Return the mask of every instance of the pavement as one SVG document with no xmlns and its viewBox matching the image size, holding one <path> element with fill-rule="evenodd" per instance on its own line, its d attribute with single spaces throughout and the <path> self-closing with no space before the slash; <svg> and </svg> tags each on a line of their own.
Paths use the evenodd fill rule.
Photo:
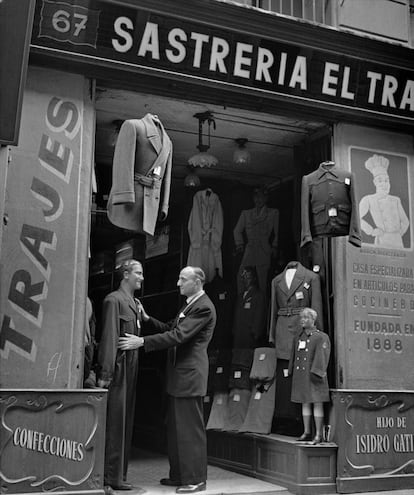
<svg viewBox="0 0 414 495">
<path fill-rule="evenodd" d="M 160 479 L 168 476 L 169 469 L 168 460 L 164 455 L 149 451 L 135 450 L 129 463 L 128 478 L 128 482 L 133 484 L 135 488 L 133 491 L 118 491 L 116 495 L 171 495 L 175 494 L 175 487 L 160 486 L 159 482 Z M 210 465 L 209 464 L 208 469 L 207 490 L 199 493 L 202 495 L 294 495 L 286 489 L 286 488 L 254 478 L 242 475 Z M 363 492 L 359 495 L 414 495 L 414 489 L 402 490 L 367 492 Z M 316 493 L 313 495 L 320 495 Z"/>
</svg>

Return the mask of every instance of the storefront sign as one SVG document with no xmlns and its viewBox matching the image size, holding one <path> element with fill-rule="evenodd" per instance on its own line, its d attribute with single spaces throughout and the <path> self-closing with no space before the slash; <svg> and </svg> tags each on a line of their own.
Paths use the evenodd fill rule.
<svg viewBox="0 0 414 495">
<path fill-rule="evenodd" d="M 80 220 L 89 197 L 80 194 L 81 183 L 82 127 L 84 116 L 84 79 L 79 76 L 33 70 L 29 75 L 23 109 L 24 123 L 19 147 L 12 149 L 7 178 L 5 208 L 6 223 L 3 228 L 2 258 L 0 292 L 3 296 L 0 301 L 0 370 L 3 386 L 18 387 L 66 388 L 76 376 L 74 354 L 79 358 L 84 340 L 84 327 L 76 329 L 82 334 L 76 339 L 75 328 L 76 317 L 83 323 L 83 315 L 76 315 L 75 308 L 78 295 L 83 291 L 78 272 L 82 251 L 78 252 L 82 229 Z"/>
<path fill-rule="evenodd" d="M 0 395 L 0 484 L 2 493 L 8 492 L 12 493 L 47 492 L 81 491 L 99 493 L 103 493 L 103 461 L 106 406 L 106 391 L 100 390 L 90 391 L 20 391 L 3 390 Z"/>
<path fill-rule="evenodd" d="M 414 267 L 413 263 L 412 192 L 409 164 L 410 156 L 382 150 L 352 146 L 348 148 L 350 165 L 356 179 L 363 244 L 361 250 L 347 246 L 347 256 L 348 306 L 352 311 L 346 312 L 347 320 L 346 347 L 349 351 L 349 378 L 353 384 L 377 389 L 411 388 L 414 378 L 414 371 L 406 364 L 414 361 Z"/>
<path fill-rule="evenodd" d="M 407 120 L 414 120 L 414 71 L 399 68 L 299 45 L 285 43 L 255 35 L 249 35 L 231 30 L 180 19 L 143 10 L 102 1 L 60 1 L 38 0 L 37 5 L 32 45 L 69 52 L 83 60 L 90 59 L 96 64 L 108 65 L 108 61 L 126 70 L 137 71 L 147 71 L 165 76 L 171 75 L 189 80 L 216 82 L 229 87 L 250 89 L 257 93 L 273 95 L 283 95 L 294 100 L 306 100 L 318 105 L 324 104 L 401 117 Z"/>
<path fill-rule="evenodd" d="M 335 422 L 334 440 L 338 445 L 338 492 L 351 492 L 358 486 L 358 491 L 362 491 L 369 486 L 371 490 L 414 487 L 414 393 L 402 392 L 375 392 L 348 390 L 334 390 L 332 394 Z"/>
</svg>

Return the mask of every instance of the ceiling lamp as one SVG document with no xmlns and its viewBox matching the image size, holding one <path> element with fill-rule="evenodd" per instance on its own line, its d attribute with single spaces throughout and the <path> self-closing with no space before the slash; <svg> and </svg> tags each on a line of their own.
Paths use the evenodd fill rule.
<svg viewBox="0 0 414 495">
<path fill-rule="evenodd" d="M 200 180 L 199 176 L 189 167 L 190 168 L 190 172 L 188 173 L 184 179 L 184 186 L 188 188 L 195 188 L 199 187 L 201 183 Z"/>
<path fill-rule="evenodd" d="M 246 143 L 248 142 L 248 138 L 237 138 L 235 140 L 238 145 L 238 148 L 234 151 L 233 158 L 233 162 L 235 165 L 244 166 L 249 165 L 251 158 L 250 152 L 245 148 Z"/>
<path fill-rule="evenodd" d="M 210 145 L 210 128 L 212 123 L 215 130 L 216 126 L 215 121 L 210 111 L 206 111 L 208 112 L 194 114 L 194 117 L 198 119 L 199 123 L 198 136 L 199 134 L 199 143 L 197 146 L 199 152 L 188 159 L 188 164 L 193 167 L 200 167 L 202 168 L 207 167 L 209 168 L 218 165 L 218 159 L 214 156 L 208 152 Z M 203 144 L 202 137 L 202 126 L 207 120 L 208 126 L 208 144 Z"/>
</svg>

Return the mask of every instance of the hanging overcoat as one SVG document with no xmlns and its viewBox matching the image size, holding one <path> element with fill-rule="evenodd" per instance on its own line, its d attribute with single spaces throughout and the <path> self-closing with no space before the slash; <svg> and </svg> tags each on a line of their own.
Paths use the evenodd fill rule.
<svg viewBox="0 0 414 495">
<path fill-rule="evenodd" d="M 168 212 L 171 180 L 172 162 L 172 143 L 158 117 L 147 113 L 142 119 L 127 120 L 121 125 L 114 152 L 112 185 L 107 207 L 109 220 L 116 226 L 139 233 L 153 235 L 157 219 L 164 220 Z"/>
<path fill-rule="evenodd" d="M 103 304 L 103 322 L 101 338 L 98 349 L 98 379 L 110 380 L 108 392 L 106 430 L 105 459 L 105 483 L 111 486 L 121 486 L 126 476 L 133 429 L 137 377 L 138 369 L 138 349 L 123 351 L 118 349 L 118 339 L 126 333 L 140 335 L 141 317 L 132 298 L 127 295 L 123 290 L 119 289 L 105 296 Z"/>
<path fill-rule="evenodd" d="M 200 267 L 204 270 L 207 282 L 211 281 L 214 277 L 217 271 L 220 276 L 223 276 L 222 263 L 222 254 L 221 250 L 223 227 L 223 215 L 221 203 L 218 196 L 210 188 L 202 191 L 198 191 L 193 198 L 193 204 L 188 223 L 188 230 L 190 242 L 187 265 Z"/>
<path fill-rule="evenodd" d="M 321 329 L 323 324 L 321 287 L 319 275 L 305 268 L 298 262 L 290 262 L 282 273 L 278 275 L 272 280 L 271 287 L 271 309 L 269 341 L 275 345 L 277 358 L 282 359 L 289 360 L 291 352 L 293 341 L 299 330 L 299 315 L 301 310 L 306 307 L 310 307 L 316 311 L 318 315 L 318 322 Z M 296 271 L 289 289 L 286 283 L 286 268 L 296 266 Z"/>
</svg>

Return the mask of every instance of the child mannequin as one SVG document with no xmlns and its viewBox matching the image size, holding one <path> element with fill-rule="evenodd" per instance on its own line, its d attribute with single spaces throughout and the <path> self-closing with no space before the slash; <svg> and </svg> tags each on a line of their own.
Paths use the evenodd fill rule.
<svg viewBox="0 0 414 495">
<path fill-rule="evenodd" d="M 323 403 L 329 401 L 329 389 L 326 372 L 330 354 L 330 341 L 328 335 L 318 330 L 315 326 L 317 312 L 310 308 L 304 308 L 300 315 L 300 323 L 302 330 L 296 338 L 292 350 L 292 354 L 289 365 L 289 374 L 293 374 L 291 400 L 302 404 L 302 416 L 304 428 L 304 432 L 298 440 L 303 441 L 310 441 L 314 444 L 322 443 L 323 437 L 323 424 L 324 416 Z M 315 435 L 312 440 L 312 415 L 315 422 Z"/>
</svg>

